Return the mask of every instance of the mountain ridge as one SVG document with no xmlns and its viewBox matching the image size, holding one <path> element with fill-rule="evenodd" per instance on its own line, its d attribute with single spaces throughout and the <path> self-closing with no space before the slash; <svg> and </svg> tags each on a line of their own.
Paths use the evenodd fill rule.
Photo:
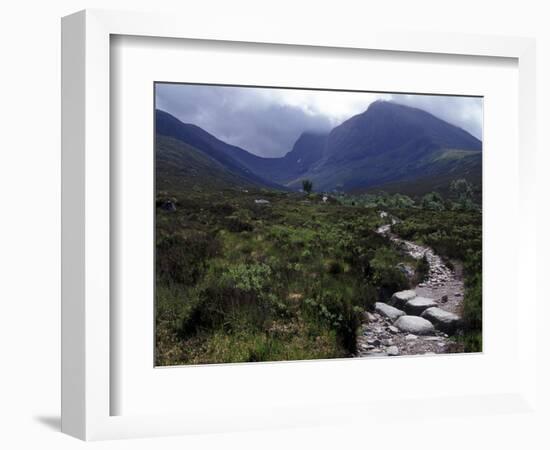
<svg viewBox="0 0 550 450">
<path fill-rule="evenodd" d="M 159 135 L 167 135 L 180 140 L 203 152 L 232 171 L 261 185 L 277 188 L 284 186 L 294 189 L 300 188 L 302 179 L 307 178 L 312 180 L 317 190 L 348 190 L 367 189 L 374 186 L 432 176 L 440 177 L 451 169 L 459 176 L 476 174 L 481 164 L 482 142 L 463 129 L 449 123 L 422 109 L 386 101 L 375 101 L 363 112 L 349 118 L 326 134 L 305 132 L 300 135 L 288 153 L 278 158 L 266 158 L 255 155 L 242 148 L 225 143 L 196 125 L 183 123 L 170 114 L 160 110 L 156 111 L 156 130 Z M 442 160 L 442 155 L 449 151 L 459 152 L 460 158 Z"/>
</svg>

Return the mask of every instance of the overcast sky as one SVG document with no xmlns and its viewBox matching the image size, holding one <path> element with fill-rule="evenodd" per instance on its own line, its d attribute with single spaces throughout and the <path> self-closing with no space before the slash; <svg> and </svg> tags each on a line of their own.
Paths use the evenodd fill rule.
<svg viewBox="0 0 550 450">
<path fill-rule="evenodd" d="M 257 155 L 271 157 L 282 156 L 292 149 L 293 144 L 303 131 L 327 132 L 350 117 L 365 111 L 374 100 L 383 99 L 420 108 L 466 130 L 478 138 L 482 139 L 482 98 L 420 95 L 389 94 L 258 88 L 174 84 L 156 84 L 156 107 L 173 115 L 182 121 L 199 126 L 223 141 L 243 148 Z"/>
</svg>

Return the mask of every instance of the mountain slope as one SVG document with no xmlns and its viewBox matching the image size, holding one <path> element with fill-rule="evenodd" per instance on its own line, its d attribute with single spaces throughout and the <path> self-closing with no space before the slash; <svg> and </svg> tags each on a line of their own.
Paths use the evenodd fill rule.
<svg viewBox="0 0 550 450">
<path fill-rule="evenodd" d="M 303 176 L 312 179 L 318 188 L 329 190 L 333 189 L 346 190 L 360 189 L 396 181 L 409 180 L 442 174 L 452 168 L 457 177 L 461 175 L 466 166 L 481 164 L 482 142 L 462 129 L 448 123 L 422 110 L 386 101 L 376 101 L 364 113 L 354 116 L 332 130 L 328 136 L 322 157 Z M 470 158 L 453 160 L 443 164 L 439 158 L 449 150 L 468 151 Z M 300 180 L 290 180 L 290 185 L 298 186 Z"/>
<path fill-rule="evenodd" d="M 354 116 L 332 130 L 329 134 L 325 156 L 329 159 L 336 161 L 343 159 L 356 159 L 387 152 L 401 147 L 414 140 L 421 138 L 428 139 L 434 145 L 438 147 L 460 148 L 474 150 L 481 150 L 481 142 L 477 139 L 462 129 L 448 123 L 423 110 L 391 102 L 381 100 L 372 103 L 364 113 Z"/>
<path fill-rule="evenodd" d="M 255 182 L 246 177 L 241 176 L 230 170 L 222 164 L 195 148 L 177 139 L 161 135 L 157 135 L 156 139 L 155 160 L 156 184 L 158 190 L 178 190 L 198 187 L 203 188 L 207 186 L 218 189 L 240 187 L 247 188 L 260 186 Z"/>
<path fill-rule="evenodd" d="M 183 123 L 173 116 L 161 110 L 156 110 L 155 125 L 155 131 L 157 136 L 164 136 L 173 138 L 185 143 L 199 151 L 220 164 L 227 170 L 239 177 L 246 180 L 250 183 L 263 187 L 268 187 L 278 189 L 284 188 L 282 186 L 257 174 L 257 171 L 249 169 L 253 167 L 257 160 L 265 160 L 265 158 L 260 158 L 238 147 L 230 145 L 218 139 L 201 128 L 195 125 Z"/>
</svg>

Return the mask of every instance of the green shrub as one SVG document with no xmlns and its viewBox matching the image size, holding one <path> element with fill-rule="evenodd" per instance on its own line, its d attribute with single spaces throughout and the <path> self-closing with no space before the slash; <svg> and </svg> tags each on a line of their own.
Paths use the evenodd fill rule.
<svg viewBox="0 0 550 450">
<path fill-rule="evenodd" d="M 269 279 L 272 274 L 271 266 L 261 263 L 257 263 L 253 264 L 239 264 L 232 266 L 225 270 L 221 277 L 221 282 L 246 292 L 250 292 L 258 294 L 264 289 L 269 282 Z"/>
<path fill-rule="evenodd" d="M 435 192 L 432 192 L 427 194 L 423 197 L 421 202 L 422 208 L 429 210 L 440 211 L 444 210 L 444 203 L 443 199 L 439 193 Z"/>
<path fill-rule="evenodd" d="M 224 227 L 228 230 L 232 232 L 238 232 L 238 233 L 246 231 L 248 232 L 253 231 L 253 225 L 246 221 L 242 220 L 238 217 L 234 216 L 227 216 L 224 220 Z"/>
<path fill-rule="evenodd" d="M 372 270 L 371 283 L 378 288 L 379 296 L 384 300 L 390 297 L 395 292 L 409 288 L 409 282 L 401 270 L 397 267 L 398 259 L 397 253 L 393 249 L 381 247 L 376 252 L 374 257 L 371 261 Z"/>
<path fill-rule="evenodd" d="M 342 265 L 339 261 L 333 260 L 331 260 L 327 262 L 326 267 L 327 272 L 332 275 L 337 275 L 343 272 L 344 269 Z"/>
<path fill-rule="evenodd" d="M 219 330 L 230 332 L 243 328 L 262 329 L 270 316 L 270 307 L 253 292 L 247 292 L 240 289 L 222 285 L 208 287 L 199 293 L 199 301 L 194 304 L 188 316 L 182 321 L 179 331 L 182 337 L 192 336 L 198 333 Z"/>
<path fill-rule="evenodd" d="M 182 321 L 179 331 L 182 336 L 190 336 L 199 332 L 218 329 L 229 331 L 241 328 L 263 329 L 272 316 L 274 308 L 273 299 L 267 292 L 266 288 L 271 272 L 269 266 L 262 264 L 241 264 L 227 268 L 223 267 L 212 271 L 204 282 L 204 287 L 199 294 L 199 299 L 193 306 L 188 316 Z"/>
<path fill-rule="evenodd" d="M 463 343 L 464 347 L 464 351 L 470 353 L 476 353 L 482 351 L 482 332 L 471 332 L 464 335 L 461 339 Z"/>
<path fill-rule="evenodd" d="M 471 252 L 466 260 L 464 265 L 465 281 L 464 311 L 463 313 L 464 327 L 467 332 L 481 332 L 482 328 L 482 267 L 481 252 Z"/>
<path fill-rule="evenodd" d="M 189 286 L 196 284 L 205 272 L 208 266 L 208 261 L 212 258 L 220 253 L 221 246 L 216 237 L 210 234 L 199 232 L 191 232 L 186 234 L 177 233 L 166 236 L 157 237 L 156 248 L 156 267 L 157 277 L 168 281 L 169 282 L 174 282 Z"/>
<path fill-rule="evenodd" d="M 324 324 L 335 331 L 339 341 L 349 354 L 355 354 L 357 350 L 357 332 L 361 322 L 361 316 L 362 308 L 354 305 L 350 298 L 347 298 L 344 292 L 328 290 L 328 292 L 321 293 L 317 299 L 307 298 L 304 303 L 308 309 L 313 321 Z"/>
</svg>

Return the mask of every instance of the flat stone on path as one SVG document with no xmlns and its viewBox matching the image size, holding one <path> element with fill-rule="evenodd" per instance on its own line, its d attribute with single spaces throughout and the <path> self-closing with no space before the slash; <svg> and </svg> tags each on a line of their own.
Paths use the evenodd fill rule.
<svg viewBox="0 0 550 450">
<path fill-rule="evenodd" d="M 397 320 L 397 319 L 402 316 L 406 313 L 398 309 L 385 303 L 379 302 L 375 302 L 375 311 L 393 321 Z"/>
<path fill-rule="evenodd" d="M 420 316 L 432 322 L 437 329 L 449 334 L 453 334 L 456 330 L 460 323 L 460 317 L 453 313 L 449 312 L 437 307 L 432 307 L 425 310 Z"/>
<path fill-rule="evenodd" d="M 394 325 L 402 331 L 408 333 L 419 335 L 426 335 L 434 333 L 435 329 L 432 323 L 425 319 L 421 317 L 415 316 L 406 316 L 408 315 L 398 318 Z"/>
<path fill-rule="evenodd" d="M 417 296 L 416 292 L 412 290 L 403 290 L 405 291 L 400 291 L 393 294 L 389 303 L 393 306 L 399 308 L 403 308 L 406 303 Z"/>
<path fill-rule="evenodd" d="M 433 299 L 422 297 L 416 297 L 406 302 L 404 310 L 411 315 L 421 315 L 426 309 L 437 306 L 437 303 Z"/>
</svg>

